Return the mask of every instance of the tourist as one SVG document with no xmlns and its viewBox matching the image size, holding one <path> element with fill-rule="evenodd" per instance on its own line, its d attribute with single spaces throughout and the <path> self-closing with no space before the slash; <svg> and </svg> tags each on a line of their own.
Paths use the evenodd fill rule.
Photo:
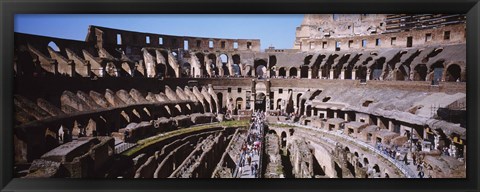
<svg viewBox="0 0 480 192">
<path fill-rule="evenodd" d="M 413 165 L 416 165 L 416 153 L 414 153 L 416 152 L 412 153 Z"/>
<path fill-rule="evenodd" d="M 424 176 L 424 172 L 423 171 L 419 171 L 418 176 L 420 177 L 418 178 L 423 178 Z"/>
</svg>

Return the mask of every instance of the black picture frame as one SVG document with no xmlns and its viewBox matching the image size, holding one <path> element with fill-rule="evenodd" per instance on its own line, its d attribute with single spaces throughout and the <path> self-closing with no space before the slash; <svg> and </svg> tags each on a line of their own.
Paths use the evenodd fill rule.
<svg viewBox="0 0 480 192">
<path fill-rule="evenodd" d="M 217 0 L 200 2 L 192 0 L 168 0 L 157 2 L 145 0 L 138 1 L 130 0 L 83 0 L 49 0 L 34 1 L 30 0 L 3 0 L 0 5 L 1 18 L 0 71 L 0 127 L 1 131 L 0 136 L 0 187 L 2 192 L 21 191 L 275 191 L 404 191 L 408 190 L 419 191 L 479 191 L 479 140 L 480 136 L 477 128 L 479 124 L 478 111 L 479 76 L 480 34 L 480 4 L 478 0 L 438 0 L 434 1 L 422 0 L 319 0 L 315 1 L 305 0 L 269 0 L 257 1 L 251 0 L 238 2 L 233 0 Z M 467 179 L 333 179 L 264 179 L 260 180 L 216 179 L 197 179 L 149 180 L 133 180 L 111 179 L 99 180 L 77 179 L 12 179 L 13 173 L 13 73 L 13 57 L 14 15 L 22 13 L 50 13 L 65 14 L 69 13 L 82 14 L 102 13 L 109 14 L 121 13 L 126 14 L 175 13 L 230 13 L 234 14 L 281 13 L 289 14 L 308 13 L 466 13 L 467 17 L 467 120 L 467 138 L 468 144 Z"/>
</svg>

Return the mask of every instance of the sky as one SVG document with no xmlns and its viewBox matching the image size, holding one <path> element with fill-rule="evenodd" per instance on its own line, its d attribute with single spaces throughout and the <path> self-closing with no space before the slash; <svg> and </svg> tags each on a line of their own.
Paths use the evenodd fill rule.
<svg viewBox="0 0 480 192">
<path fill-rule="evenodd" d="M 231 14 L 211 14 L 207 15 L 187 14 L 180 15 L 174 14 L 140 15 L 136 14 L 134 15 L 122 14 L 120 15 L 107 14 L 15 14 L 14 28 L 16 32 L 40 35 L 68 39 L 85 41 L 89 25 L 93 25 L 139 32 L 183 36 L 190 36 L 220 38 L 247 39 L 260 39 L 262 51 L 272 45 L 276 48 L 281 49 L 292 49 L 295 38 L 295 30 L 301 23 L 303 19 L 303 14 L 288 15 L 286 14 L 279 15 L 263 14 L 252 15 L 240 14 L 235 15 Z"/>
</svg>

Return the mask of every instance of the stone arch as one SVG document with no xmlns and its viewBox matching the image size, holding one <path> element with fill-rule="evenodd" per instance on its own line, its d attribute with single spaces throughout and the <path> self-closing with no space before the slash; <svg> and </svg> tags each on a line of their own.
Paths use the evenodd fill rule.
<svg viewBox="0 0 480 192">
<path fill-rule="evenodd" d="M 191 71 L 191 67 L 190 63 L 186 62 L 184 63 L 183 63 L 182 67 L 182 71 L 181 75 L 184 77 L 191 77 L 193 73 Z"/>
<path fill-rule="evenodd" d="M 282 148 L 286 147 L 287 141 L 287 133 L 284 131 L 281 132 L 281 138 L 280 136 L 281 140 L 281 146 Z"/>
<path fill-rule="evenodd" d="M 48 43 L 48 47 L 49 47 L 56 52 L 60 52 L 61 51 L 59 46 L 53 41 L 51 41 Z"/>
<path fill-rule="evenodd" d="M 382 80 L 382 75 L 384 66 L 386 59 L 385 57 L 380 57 L 382 58 L 377 59 L 374 64 L 370 66 L 370 76 L 369 74 L 370 80 Z"/>
<path fill-rule="evenodd" d="M 282 110 L 282 102 L 281 104 L 282 100 L 280 97 L 279 99 L 277 99 L 276 111 L 277 110 Z"/>
<path fill-rule="evenodd" d="M 298 75 L 298 71 L 296 67 L 292 67 L 289 69 L 289 73 L 290 77 L 297 77 Z"/>
<path fill-rule="evenodd" d="M 231 75 L 230 72 L 230 71 L 227 65 L 228 65 L 229 59 L 227 54 L 223 53 L 221 53 L 218 58 L 221 64 L 223 73 L 225 74 L 222 74 L 227 76 Z"/>
<path fill-rule="evenodd" d="M 417 64 L 414 69 L 414 73 L 413 80 L 418 81 L 426 81 L 427 77 L 428 69 L 426 65 L 424 64 Z"/>
<path fill-rule="evenodd" d="M 200 73 L 203 77 L 204 76 L 208 73 L 206 72 L 205 59 L 205 55 L 203 53 L 199 52 L 198 52 L 196 53 L 195 54 L 195 55 L 197 58 L 199 62 L 200 68 Z"/>
<path fill-rule="evenodd" d="M 445 81 L 453 82 L 456 81 L 461 81 L 461 67 L 457 64 L 450 64 L 447 68 L 445 72 Z"/>
<path fill-rule="evenodd" d="M 409 75 L 410 68 L 406 65 L 400 65 L 395 72 L 396 72 L 395 76 L 395 80 L 400 81 L 400 80 L 405 81 L 403 80 L 408 80 L 409 76 L 408 73 Z"/>
<path fill-rule="evenodd" d="M 303 78 L 308 78 L 309 65 L 308 67 L 308 65 L 304 65 L 300 67 L 300 77 Z"/>
<path fill-rule="evenodd" d="M 427 80 L 433 80 L 437 82 L 443 80 L 444 68 L 445 68 L 444 64 L 444 60 L 439 60 L 432 64 L 430 67 L 428 78 Z"/>
<path fill-rule="evenodd" d="M 323 60 L 326 56 L 324 55 L 318 55 L 315 61 L 311 66 L 312 76 L 312 78 L 319 78 L 320 65 Z"/>
<path fill-rule="evenodd" d="M 236 101 L 235 106 L 237 110 L 240 110 L 245 108 L 243 102 L 243 98 L 239 97 L 236 99 Z"/>
<path fill-rule="evenodd" d="M 280 67 L 278 72 L 278 76 L 282 77 L 286 77 L 286 71 L 285 67 Z"/>
<path fill-rule="evenodd" d="M 255 62 L 255 66 L 256 64 L 255 70 L 255 74 L 256 72 L 257 77 L 261 77 L 263 78 L 267 77 L 267 71 L 266 62 L 263 60 L 258 60 L 256 61 Z"/>
<path fill-rule="evenodd" d="M 275 69 L 277 63 L 277 59 L 275 55 L 270 55 L 268 61 L 268 66 L 270 70 L 270 77 L 276 76 L 274 69 Z"/>
<path fill-rule="evenodd" d="M 296 96 L 296 105 L 297 109 L 300 109 L 301 105 L 301 99 L 302 93 L 298 93 Z"/>
<path fill-rule="evenodd" d="M 367 67 L 365 66 L 358 66 L 356 69 L 356 79 L 360 79 L 363 80 L 361 79 L 365 80 L 367 76 Z"/>
<path fill-rule="evenodd" d="M 209 65 L 212 73 L 210 74 L 217 76 L 219 75 L 219 70 L 216 64 L 217 64 L 217 56 L 215 54 L 211 53 L 207 55 L 208 61 L 207 60 L 207 65 Z"/>
</svg>

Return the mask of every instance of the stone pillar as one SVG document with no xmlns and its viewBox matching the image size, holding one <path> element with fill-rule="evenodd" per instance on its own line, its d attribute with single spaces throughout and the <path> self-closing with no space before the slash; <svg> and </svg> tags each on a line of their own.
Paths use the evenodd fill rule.
<svg viewBox="0 0 480 192">
<path fill-rule="evenodd" d="M 287 78 L 290 77 L 290 70 L 289 69 L 285 69 L 286 71 L 286 76 Z"/>
<path fill-rule="evenodd" d="M 371 70 L 367 70 L 366 80 L 368 80 L 366 81 L 370 80 L 370 78 Z"/>
<path fill-rule="evenodd" d="M 312 79 L 312 70 L 310 67 L 308 70 L 308 79 Z"/>
<path fill-rule="evenodd" d="M 337 118 L 338 116 L 337 117 L 338 113 L 336 111 L 332 112 L 334 113 L 334 118 Z"/>
<path fill-rule="evenodd" d="M 356 78 L 356 71 L 354 70 L 352 70 L 352 80 L 355 80 Z"/>
<path fill-rule="evenodd" d="M 250 106 L 253 111 L 255 111 L 255 107 L 256 93 L 256 88 L 255 90 L 256 83 L 255 79 L 252 79 L 251 90 Z"/>
<path fill-rule="evenodd" d="M 344 117 L 345 121 L 351 121 L 349 118 L 348 114 L 349 113 L 345 112 Z"/>
<path fill-rule="evenodd" d="M 377 126 L 379 126 L 380 128 L 384 128 L 386 127 L 382 126 L 382 123 L 380 118 L 382 117 L 377 117 L 377 123 L 376 121 Z"/>
<path fill-rule="evenodd" d="M 73 60 L 68 60 L 67 64 L 70 66 L 70 73 L 71 75 L 69 76 L 74 77 L 76 76 L 75 63 Z"/>
<path fill-rule="evenodd" d="M 270 91 L 271 93 L 270 84 L 270 79 L 267 79 L 266 83 L 265 81 L 266 87 L 266 97 L 265 101 L 266 103 L 265 102 L 266 107 L 266 111 L 271 110 L 270 107 Z"/>
<path fill-rule="evenodd" d="M 91 77 L 92 76 L 91 65 L 89 60 L 85 60 L 85 64 L 87 68 L 87 72 L 86 70 L 87 74 L 87 77 Z"/>
<path fill-rule="evenodd" d="M 334 71 L 335 70 L 331 69 L 329 75 L 329 79 L 334 79 Z"/>
<path fill-rule="evenodd" d="M 394 129 L 394 125 L 392 121 L 389 121 L 388 126 L 389 131 L 392 131 L 393 133 Z"/>
<path fill-rule="evenodd" d="M 338 78 L 342 79 L 345 79 L 345 70 L 343 69 L 341 69 L 340 77 Z"/>
<path fill-rule="evenodd" d="M 300 66 L 297 70 L 297 78 L 300 79 L 301 77 L 301 68 Z"/>
<path fill-rule="evenodd" d="M 319 69 L 318 74 L 318 78 L 321 79 L 322 77 L 322 69 Z"/>
</svg>

